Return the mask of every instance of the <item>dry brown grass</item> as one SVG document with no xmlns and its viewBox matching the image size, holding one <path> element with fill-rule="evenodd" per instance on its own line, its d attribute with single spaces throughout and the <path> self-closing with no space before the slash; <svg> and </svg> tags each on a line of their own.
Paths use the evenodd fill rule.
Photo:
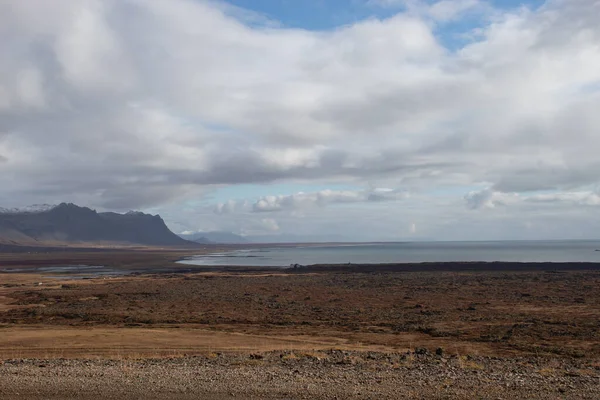
<svg viewBox="0 0 600 400">
<path fill-rule="evenodd" d="M 483 364 L 474 361 L 465 356 L 459 356 L 458 360 L 458 364 L 460 368 L 468 370 L 483 370 L 484 368 Z"/>
<path fill-rule="evenodd" d="M 346 350 L 357 350 L 355 346 L 342 344 L 337 338 L 319 341 L 314 340 L 306 341 L 301 338 L 295 338 L 249 335 L 190 328 L 161 328 L 155 329 L 133 328 L 84 328 L 52 327 L 44 328 L 29 326 L 31 327 L 5 327 L 0 329 L 0 359 L 41 357 L 46 358 L 59 358 L 102 357 L 120 359 L 151 357 L 151 358 L 176 357 L 187 355 L 208 355 L 217 352 L 227 352 L 245 354 L 277 350 L 295 350 L 294 357 L 322 357 L 322 353 L 315 350 L 332 348 L 331 343 L 336 343 L 336 347 Z"/>
<path fill-rule="evenodd" d="M 63 282 L 46 280 L 39 275 L 0 274 L 0 357 L 25 356 L 44 354 L 71 357 L 135 356 L 201 354 L 228 351 L 246 352 L 276 350 L 295 350 L 294 357 L 318 356 L 318 350 L 331 348 L 402 352 L 425 346 L 431 353 L 441 346 L 445 354 L 470 355 L 531 355 L 592 358 L 600 356 L 600 341 L 597 335 L 600 325 L 600 271 L 577 271 L 557 274 L 540 271 L 506 272 L 410 272 L 352 273 L 336 272 L 301 274 L 262 272 L 253 273 L 210 273 L 159 275 Z M 478 368 L 465 362 L 465 368 Z"/>
<path fill-rule="evenodd" d="M 181 267 L 173 262 L 185 257 L 205 253 L 211 251 L 215 251 L 219 249 L 171 249 L 157 248 L 106 250 L 97 249 L 93 251 L 74 251 L 70 250 L 46 252 L 43 248 L 35 253 L 0 253 L 0 268 L 34 268 L 38 266 L 59 265 L 100 265 L 123 269 L 144 270 L 151 268 L 174 267 Z"/>
<path fill-rule="evenodd" d="M 543 368 L 541 368 L 538 372 L 540 375 L 545 376 L 554 376 L 557 374 L 557 370 L 553 368 L 547 367 Z"/>
</svg>

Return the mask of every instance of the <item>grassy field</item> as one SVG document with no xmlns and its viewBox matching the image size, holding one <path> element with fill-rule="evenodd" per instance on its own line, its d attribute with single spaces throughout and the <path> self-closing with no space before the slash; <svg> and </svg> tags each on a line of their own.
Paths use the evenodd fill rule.
<svg viewBox="0 0 600 400">
<path fill-rule="evenodd" d="M 424 348 L 434 353 L 438 348 L 448 354 L 514 357 L 524 355 L 594 359 L 600 357 L 600 273 L 596 266 L 571 270 L 563 265 L 562 270 L 531 268 L 501 270 L 501 265 L 484 272 L 458 267 L 436 271 L 386 267 L 353 268 L 347 271 L 336 268 L 311 268 L 304 271 L 237 271 L 150 274 L 151 270 L 175 268 L 173 261 L 188 253 L 156 250 L 140 252 L 117 252 L 35 255 L 1 255 L 1 265 L 28 267 L 49 264 L 101 264 L 139 271 L 141 275 L 90 279 L 51 279 L 39 273 L 0 273 L 0 357 L 7 358 L 40 354 L 50 357 L 138 357 L 161 355 L 176 356 L 224 351 L 319 350 L 331 348 L 396 352 Z"/>
</svg>

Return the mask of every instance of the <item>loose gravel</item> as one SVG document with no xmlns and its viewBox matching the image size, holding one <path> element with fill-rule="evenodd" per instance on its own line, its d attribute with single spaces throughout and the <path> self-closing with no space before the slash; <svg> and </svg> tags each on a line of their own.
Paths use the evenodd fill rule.
<svg viewBox="0 0 600 400">
<path fill-rule="evenodd" d="M 275 352 L 260 354 L 211 354 L 204 356 L 162 359 L 126 360 L 80 360 L 62 359 L 50 360 L 28 359 L 0 361 L 0 399 L 209 399 L 469 399 L 600 399 L 600 363 L 586 359 L 504 358 L 445 356 L 442 351 L 433 355 L 422 348 L 410 353 L 388 353 L 354 352 L 335 350 L 319 352 Z"/>
</svg>

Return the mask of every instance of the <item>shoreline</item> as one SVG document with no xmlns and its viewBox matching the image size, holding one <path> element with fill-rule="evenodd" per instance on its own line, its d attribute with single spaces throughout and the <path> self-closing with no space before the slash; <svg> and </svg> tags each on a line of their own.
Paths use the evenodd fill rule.
<svg viewBox="0 0 600 400">
<path fill-rule="evenodd" d="M 345 271 L 352 272 L 433 272 L 437 271 L 444 272 L 484 272 L 488 271 L 533 272 L 576 271 L 593 271 L 600 270 L 600 262 L 517 262 L 495 261 L 477 261 L 459 262 L 450 261 L 446 262 L 399 263 L 356 264 L 352 263 L 344 264 L 317 264 L 286 269 L 299 272 L 341 272 Z"/>
<path fill-rule="evenodd" d="M 440 272 L 534 272 L 557 273 L 575 271 L 600 271 L 600 262 L 514 262 L 496 261 L 492 262 L 484 261 L 455 262 L 387 263 L 361 263 L 294 265 L 284 267 L 272 266 L 222 265 L 202 265 L 186 264 L 179 262 L 186 257 L 171 260 L 163 265 L 136 266 L 129 268 L 127 266 L 90 264 L 70 262 L 68 258 L 58 262 L 51 260 L 44 262 L 29 263 L 22 261 L 16 265 L 3 265 L 0 259 L 0 276 L 4 274 L 22 274 L 51 275 L 58 278 L 62 276 L 66 277 L 81 275 L 95 275 L 86 279 L 100 278 L 104 276 L 113 274 L 122 277 L 145 275 L 164 275 L 175 274 L 180 275 L 194 273 L 210 272 L 239 273 L 271 273 L 275 272 L 290 274 L 321 273 L 397 273 Z"/>
<path fill-rule="evenodd" d="M 293 264 L 289 266 L 253 266 L 232 264 L 228 265 L 218 265 L 178 264 L 190 266 L 183 271 L 188 273 L 205 271 L 224 272 L 271 272 L 275 271 L 293 273 L 338 272 L 366 273 L 379 272 L 433 272 L 437 271 L 444 272 L 473 272 L 500 271 L 516 272 L 520 271 L 527 272 L 593 271 L 600 270 L 600 262 L 517 262 L 495 261 L 467 261 L 463 262 L 447 261 L 445 262 L 422 262 L 416 263 L 412 262 L 398 263 L 350 263 L 316 264 L 307 265 Z"/>
<path fill-rule="evenodd" d="M 514 264 L 581 264 L 586 263 L 591 264 L 600 263 L 599 243 L 592 241 L 556 242 L 539 241 L 535 242 L 472 242 L 358 243 L 331 243 L 309 244 L 304 243 L 284 244 L 241 245 L 227 247 L 211 254 L 201 254 L 184 257 L 176 262 L 184 265 L 204 267 L 260 267 L 285 268 L 296 265 L 313 267 L 324 265 L 389 265 L 468 264 L 501 263 L 505 265 Z"/>
</svg>

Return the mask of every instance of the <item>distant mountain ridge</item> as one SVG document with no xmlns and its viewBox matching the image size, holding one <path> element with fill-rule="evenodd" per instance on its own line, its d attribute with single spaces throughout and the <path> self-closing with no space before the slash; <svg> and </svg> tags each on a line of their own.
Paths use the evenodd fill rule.
<svg viewBox="0 0 600 400">
<path fill-rule="evenodd" d="M 179 236 L 187 240 L 193 241 L 199 243 L 205 243 L 228 244 L 238 244 L 251 243 L 248 239 L 240 235 L 235 234 L 231 232 L 221 231 L 211 231 L 209 232 L 201 232 L 186 234 L 180 234 Z"/>
<path fill-rule="evenodd" d="M 191 246 L 195 243 L 183 239 L 171 232 L 159 215 L 152 215 L 134 211 L 123 214 L 108 212 L 99 213 L 87 207 L 81 207 L 71 203 L 62 203 L 56 206 L 45 205 L 29 207 L 22 209 L 0 209 L 0 242 L 11 244 L 23 244 L 27 245 L 36 244 L 84 244 L 105 243 L 129 245 L 169 246 Z"/>
</svg>

